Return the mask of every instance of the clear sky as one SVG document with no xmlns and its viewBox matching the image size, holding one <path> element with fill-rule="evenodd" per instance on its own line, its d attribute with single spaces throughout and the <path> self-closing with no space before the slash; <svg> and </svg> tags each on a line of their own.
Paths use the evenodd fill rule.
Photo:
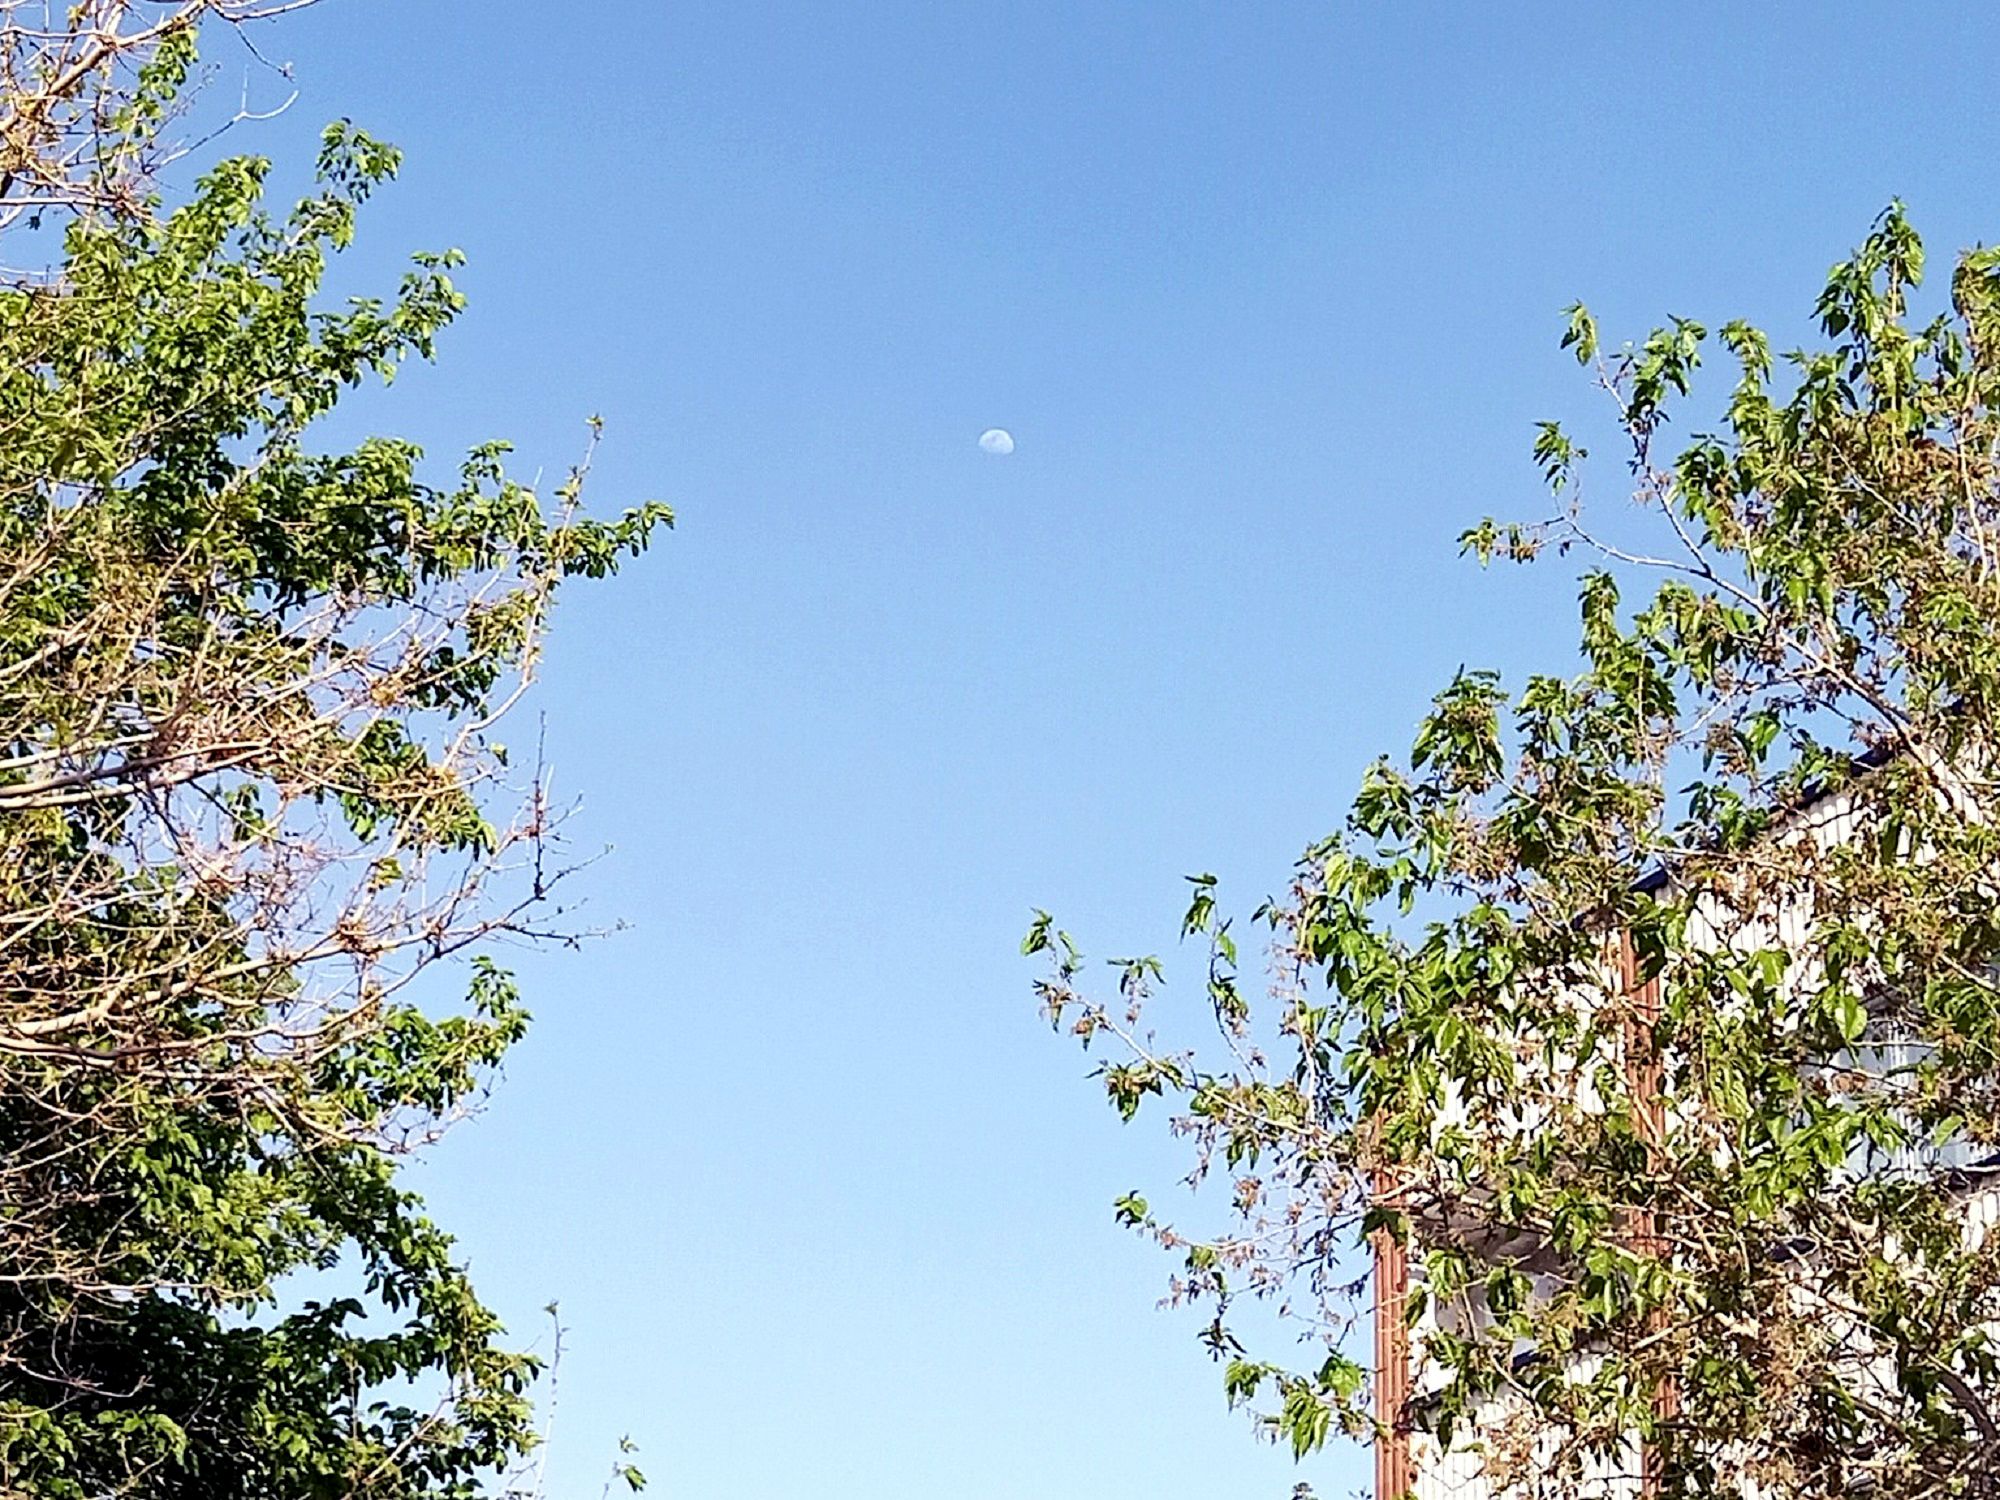
<svg viewBox="0 0 2000 1500">
<path fill-rule="evenodd" d="M 682 527 L 619 583 L 570 596 L 538 699 L 562 787 L 585 798 L 577 842 L 616 850 L 585 877 L 596 919 L 631 924 L 611 940 L 523 965 L 539 1019 L 489 1113 L 417 1174 L 496 1302 L 527 1335 L 552 1297 L 571 1328 L 552 1472 L 558 1493 L 594 1495 L 618 1433 L 630 1431 L 660 1494 L 690 1500 L 1280 1496 L 1301 1476 L 1331 1497 L 1361 1480 L 1365 1454 L 1291 1465 L 1227 1412 L 1189 1321 L 1154 1309 L 1167 1264 L 1112 1225 L 1110 1200 L 1135 1185 L 1171 1205 L 1179 1160 L 1156 1129 L 1118 1127 L 1073 1050 L 1037 1025 L 1017 944 L 1032 905 L 1051 906 L 1093 954 L 1170 949 L 1184 872 L 1213 868 L 1245 911 L 1338 816 L 1368 758 L 1403 743 L 1426 700 L 1460 663 L 1560 667 L 1569 659 L 1573 589 L 1561 565 L 1492 577 L 1455 558 L 1454 536 L 1481 514 L 1534 515 L 1531 422 L 1589 410 L 1596 398 L 1555 345 L 1561 306 L 1583 296 L 1616 341 L 1668 314 L 1754 318 L 1797 338 L 1823 270 L 1899 194 L 1940 253 L 2000 234 L 1995 105 L 2000 16 L 1984 6 L 1500 5 L 684 0 L 331 0 L 264 38 L 297 67 L 299 103 L 240 143 L 284 157 L 342 113 L 407 148 L 404 181 L 370 208 L 356 267 L 386 276 L 409 248 L 463 246 L 473 306 L 432 369 L 358 403 L 357 420 L 421 440 L 439 457 L 497 435 L 555 473 L 577 453 L 590 412 L 607 419 L 594 496 L 669 499 Z M 243 54 L 220 49 L 221 88 L 238 88 Z M 990 426 L 1013 431 L 1011 456 L 980 451 Z M 1600 464 L 1596 491 L 1616 506 L 1617 466 Z"/>
</svg>

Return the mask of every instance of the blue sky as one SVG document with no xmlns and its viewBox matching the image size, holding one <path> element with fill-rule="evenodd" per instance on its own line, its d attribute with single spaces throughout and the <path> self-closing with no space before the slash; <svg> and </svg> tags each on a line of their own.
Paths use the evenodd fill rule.
<svg viewBox="0 0 2000 1500">
<path fill-rule="evenodd" d="M 1531 422 L 1590 411 L 1595 397 L 1555 345 L 1562 305 L 1583 296 L 1615 341 L 1669 314 L 1753 318 L 1797 338 L 1823 270 L 1899 194 L 1940 253 L 1998 234 L 1992 72 L 2000 25 L 1984 7 L 1214 4 L 702 3 L 332 0 L 263 38 L 297 67 L 298 103 L 239 144 L 295 159 L 324 119 L 347 114 L 408 150 L 404 181 L 370 208 L 350 275 L 380 280 L 414 247 L 463 246 L 473 306 L 433 368 L 358 401 L 352 421 L 418 439 L 440 458 L 497 435 L 555 474 L 603 414 L 597 500 L 668 499 L 682 524 L 643 567 L 567 600 L 538 702 L 580 847 L 616 846 L 585 878 L 594 918 L 629 930 L 522 966 L 540 1021 L 486 1115 L 417 1174 L 494 1299 L 527 1335 L 555 1297 L 570 1328 L 551 1473 L 558 1493 L 594 1495 L 618 1433 L 631 1432 L 659 1494 L 706 1498 L 1284 1495 L 1301 1476 L 1332 1496 L 1361 1482 L 1366 1455 L 1335 1453 L 1296 1470 L 1227 1411 L 1188 1321 L 1153 1309 L 1168 1266 L 1112 1225 L 1110 1200 L 1135 1185 L 1170 1204 L 1181 1163 L 1157 1129 L 1117 1126 L 1073 1050 L 1037 1025 L 1016 946 L 1032 905 L 1051 906 L 1094 954 L 1170 948 L 1184 872 L 1212 868 L 1246 910 L 1338 816 L 1368 758 L 1404 743 L 1427 698 L 1462 662 L 1519 671 L 1568 661 L 1573 587 L 1561 565 L 1490 576 L 1455 558 L 1454 536 L 1482 514 L 1536 514 Z M 220 88 L 237 90 L 244 55 L 219 47 Z M 1617 466 L 1599 464 L 1595 493 L 1617 515 Z M 997 424 L 1018 440 L 1004 459 L 976 445 Z"/>
</svg>

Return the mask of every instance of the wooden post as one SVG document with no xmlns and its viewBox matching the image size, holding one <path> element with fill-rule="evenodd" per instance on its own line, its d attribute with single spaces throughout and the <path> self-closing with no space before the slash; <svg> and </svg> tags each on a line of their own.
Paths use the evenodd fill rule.
<svg viewBox="0 0 2000 1500">
<path fill-rule="evenodd" d="M 1666 1124 L 1663 1069 L 1653 1035 L 1662 1011 L 1658 979 L 1641 979 L 1635 950 L 1628 930 L 1620 934 L 1620 987 L 1626 1004 L 1624 1067 L 1629 1091 L 1638 1108 L 1637 1125 L 1650 1157 L 1658 1164 L 1664 1155 Z M 1664 1258 L 1668 1249 L 1664 1226 L 1657 1212 L 1649 1211 L 1635 1225 L 1634 1248 L 1643 1254 Z M 1642 1455 L 1641 1494 L 1646 1497 L 1658 1496 L 1663 1485 L 1662 1456 L 1656 1444 L 1646 1443 Z M 1672 1420 L 1679 1412 L 1678 1387 L 1670 1374 L 1662 1378 L 1654 1392 L 1655 1412 L 1662 1421 Z M 1666 1314 L 1655 1312 L 1651 1331 L 1662 1331 L 1666 1325 Z"/>
<path fill-rule="evenodd" d="M 1407 1246 L 1386 1229 L 1377 1229 L 1371 1236 L 1374 1264 L 1375 1405 L 1381 1429 L 1375 1448 L 1376 1500 L 1403 1500 L 1413 1485 L 1407 1406 L 1410 1392 L 1411 1348 L 1406 1314 L 1408 1285 Z M 1387 1174 L 1377 1174 L 1377 1204 L 1386 1203 L 1390 1195 Z"/>
</svg>

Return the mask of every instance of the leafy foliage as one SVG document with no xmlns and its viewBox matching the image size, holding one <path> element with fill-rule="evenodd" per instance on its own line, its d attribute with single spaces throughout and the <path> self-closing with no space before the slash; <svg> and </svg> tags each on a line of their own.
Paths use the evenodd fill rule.
<svg viewBox="0 0 2000 1500">
<path fill-rule="evenodd" d="M 1580 672 L 1531 677 L 1510 694 L 1492 674 L 1464 672 L 1439 694 L 1406 762 L 1371 766 L 1342 831 L 1308 850 L 1287 895 L 1257 911 L 1271 933 L 1276 1010 L 1251 1005 L 1211 877 L 1199 877 L 1185 930 L 1209 948 L 1207 991 L 1223 1044 L 1213 1058 L 1156 1041 L 1128 961 L 1117 1000 L 1091 999 L 1075 944 L 1040 914 L 1024 946 L 1052 961 L 1038 992 L 1049 1017 L 1089 1042 L 1112 1032 L 1126 1051 L 1102 1076 L 1122 1115 L 1164 1095 L 1196 1151 L 1193 1176 L 1229 1175 L 1236 1222 L 1214 1236 L 1186 1236 L 1129 1195 L 1118 1212 L 1183 1258 L 1175 1296 L 1202 1305 L 1227 1389 L 1297 1451 L 1380 1432 L 1370 1383 L 1349 1356 L 1368 1285 L 1356 1248 L 1371 1233 L 1410 1245 L 1418 1398 L 1390 1419 L 1483 1453 L 1490 1478 L 1524 1495 L 1586 1495 L 1590 1470 L 1642 1442 L 1664 1495 L 1964 1495 L 2000 1465 L 2000 1237 L 1988 1233 L 2000 1128 L 2000 535 L 2000 251 L 1959 258 L 1947 311 L 1916 317 L 1924 247 L 1895 206 L 1830 277 L 1816 310 L 1826 343 L 1776 360 L 1759 330 L 1679 320 L 1614 353 L 1579 306 L 1563 340 L 1616 404 L 1646 540 L 1619 544 L 1588 527 L 1576 490 L 1586 454 L 1556 423 L 1541 426 L 1534 452 L 1560 503 L 1543 524 L 1475 526 L 1463 543 L 1482 560 L 1584 553 Z M 1663 457 L 1659 441 L 1718 339 L 1738 368 L 1719 426 Z M 1306 1362 L 1248 1351 L 1243 1299 L 1281 1302 L 1320 1351 Z"/>
<path fill-rule="evenodd" d="M 396 152 L 344 123 L 325 133 L 317 191 L 282 216 L 263 204 L 264 160 L 224 159 L 170 213 L 142 182 L 188 70 L 199 13 L 249 9 L 195 5 L 181 22 L 118 37 L 118 16 L 77 15 L 130 45 L 54 98 L 67 125 L 44 139 L 40 207 L 67 213 L 54 269 L 0 285 L 0 1492 L 40 1496 L 465 1496 L 482 1491 L 530 1448 L 533 1359 L 510 1348 L 419 1200 L 398 1182 L 398 1159 L 472 1105 L 528 1018 L 511 978 L 482 953 L 487 939 L 551 934 L 556 825 L 539 772 L 513 792 L 496 726 L 531 678 L 550 605 L 565 579 L 605 577 L 671 518 L 654 504 L 605 522 L 581 514 L 582 467 L 547 500 L 506 474 L 503 445 L 477 449 L 447 485 L 428 483 L 416 448 L 391 438 L 325 453 L 310 437 L 347 390 L 422 356 L 461 307 L 450 254 L 419 256 L 394 297 L 320 305 L 329 260 L 351 242 L 358 206 L 396 170 Z M 420 1006 L 416 978 L 452 960 L 466 988 L 461 1006 Z M 3 102 L 16 120 L 62 78 L 48 65 Z"/>
</svg>

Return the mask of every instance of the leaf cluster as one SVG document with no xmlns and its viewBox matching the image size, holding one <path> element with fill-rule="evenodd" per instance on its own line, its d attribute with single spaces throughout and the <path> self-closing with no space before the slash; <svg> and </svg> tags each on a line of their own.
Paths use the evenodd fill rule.
<svg viewBox="0 0 2000 1500">
<path fill-rule="evenodd" d="M 2000 1454 L 2000 1244 L 1987 1234 L 2000 1137 L 2000 508 L 2000 253 L 1977 249 L 1958 258 L 1948 308 L 1918 317 L 1923 245 L 1895 205 L 1830 276 L 1815 309 L 1824 342 L 1777 359 L 1762 332 L 1731 322 L 1716 336 L 1736 368 L 1719 426 L 1661 451 L 1715 339 L 1685 318 L 1613 352 L 1580 306 L 1562 338 L 1611 400 L 1640 509 L 1631 542 L 1595 531 L 1580 502 L 1584 449 L 1554 422 L 1540 426 L 1533 454 L 1560 503 L 1545 521 L 1474 526 L 1463 542 L 1482 561 L 1581 552 L 1580 672 L 1533 676 L 1509 691 L 1494 674 L 1464 671 L 1438 695 L 1407 756 L 1370 767 L 1343 828 L 1307 851 L 1285 896 L 1265 904 L 1275 1008 L 1248 1005 L 1210 877 L 1200 877 L 1184 931 L 1208 946 L 1215 1048 L 1164 1051 L 1133 999 L 1092 1000 L 1075 946 L 1040 916 L 1026 946 L 1056 960 L 1039 989 L 1045 1011 L 1089 1040 L 1112 1032 L 1129 1054 L 1103 1071 L 1111 1102 L 1127 1118 L 1161 1095 L 1195 1151 L 1191 1176 L 1230 1175 L 1231 1223 L 1197 1241 L 1128 1197 L 1119 1214 L 1182 1258 L 1175 1295 L 1204 1304 L 1227 1389 L 1298 1452 L 1397 1422 L 1437 1448 L 1476 1448 L 1493 1479 L 1537 1496 L 1577 1496 L 1643 1446 L 1667 1495 L 1955 1495 Z M 1368 1239 L 1408 1246 L 1417 1397 L 1387 1415 L 1353 1360 L 1366 1310 Z M 1280 1305 L 1328 1364 L 1247 1351 L 1243 1299 Z"/>
</svg>

